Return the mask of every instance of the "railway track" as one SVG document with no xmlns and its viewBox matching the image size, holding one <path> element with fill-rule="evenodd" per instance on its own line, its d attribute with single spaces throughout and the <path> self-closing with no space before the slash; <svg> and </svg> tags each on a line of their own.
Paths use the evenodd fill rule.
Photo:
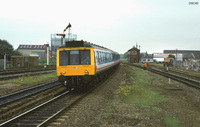
<svg viewBox="0 0 200 127">
<path fill-rule="evenodd" d="M 30 72 L 26 73 L 26 72 L 22 74 L 18 74 L 10 75 L 0 76 L 0 80 L 5 80 L 19 77 L 24 76 L 31 75 L 29 76 L 35 75 L 44 74 L 48 73 L 55 72 L 55 70 L 47 70 L 49 71 L 44 71 L 36 72 L 32 73 L 34 72 Z"/>
<path fill-rule="evenodd" d="M 192 86 L 196 88 L 200 88 L 200 81 L 195 80 L 184 76 L 182 76 L 168 72 L 161 70 L 153 68 L 147 68 L 147 70 L 153 72 L 153 73 L 157 73 L 158 74 L 166 77 L 169 78 L 173 79 L 186 84 L 190 86 Z M 143 67 L 138 65 L 130 64 L 128 64 L 128 65 L 137 67 L 143 69 Z M 123 63 L 126 64 L 128 63 Z"/>
<path fill-rule="evenodd" d="M 53 69 L 49 68 L 43 69 L 45 68 L 41 69 L 32 69 L 20 70 L 12 71 L 8 71 L 0 72 L 0 75 L 3 76 L 13 74 L 25 73 L 30 72 L 35 72 L 42 71 L 55 70 L 55 68 Z"/>
<path fill-rule="evenodd" d="M 18 115 L 0 124 L 0 126 L 11 126 L 9 127 L 16 126 L 31 126 L 29 125 L 33 126 L 37 126 L 45 121 L 39 122 L 39 120 L 43 119 L 52 115 L 52 111 L 53 112 L 57 109 L 62 109 L 62 105 L 63 106 L 65 101 L 63 99 L 59 101 L 60 100 L 56 101 L 61 97 L 62 97 L 68 93 L 70 92 L 68 91 L 65 92 L 43 103 L 34 107 L 29 110 Z M 69 99 L 68 97 L 67 99 Z"/>
<path fill-rule="evenodd" d="M 52 98 L 58 94 L 66 89 L 56 81 L 52 81 L 52 82 L 41 84 L 38 86 L 33 87 L 22 90 L 14 93 L 3 96 L 1 96 L 0 115 L 0 123 L 6 121 L 12 117 L 15 116 L 19 115 L 22 112 L 24 112 L 35 106 L 36 106 L 43 102 Z"/>
<path fill-rule="evenodd" d="M 11 127 L 22 126 L 38 126 L 38 127 L 42 126 L 46 126 L 50 124 L 52 126 L 51 122 L 53 122 L 56 118 L 60 117 L 63 113 L 72 109 L 85 97 L 92 92 L 95 88 L 99 86 L 100 86 L 101 83 L 105 81 L 105 76 L 102 80 L 97 82 L 92 85 L 96 87 L 90 87 L 87 89 L 86 89 L 79 91 L 72 89 L 68 91 L 65 90 L 60 92 L 53 97 L 55 98 L 50 98 L 44 102 L 37 105 L 36 105 L 30 109 L 23 112 L 17 115 L 15 115 L 15 117 L 10 118 L 4 121 L 0 124 L 0 126 L 7 126 Z M 94 85 L 94 84 L 98 84 L 99 85 Z"/>
<path fill-rule="evenodd" d="M 2 96 L 0 96 L 0 106 L 7 105 L 5 104 L 11 103 L 18 100 L 32 95 L 40 92 L 51 88 L 57 86 L 61 84 L 56 80 L 57 81 L 53 81 L 45 83 L 32 87 L 28 88 L 18 91 L 17 91 L 13 93 Z"/>
<path fill-rule="evenodd" d="M 188 77 L 192 79 L 200 81 L 200 73 L 194 73 L 196 72 L 190 73 L 189 73 L 186 71 L 175 68 L 170 67 L 169 66 L 168 71 L 176 74 L 181 76 Z M 154 65 L 150 65 L 152 69 L 153 68 L 161 70 L 166 70 L 167 67 L 158 66 Z"/>
<path fill-rule="evenodd" d="M 56 65 L 48 65 L 46 66 L 42 65 L 38 65 L 40 66 L 28 67 L 30 68 L 24 67 L 20 67 L 8 68 L 5 70 L 0 70 L 0 75 L 4 74 L 5 73 L 14 72 L 25 71 L 40 70 L 47 69 L 45 70 L 51 69 L 49 70 L 56 69 Z"/>
<path fill-rule="evenodd" d="M 189 74 L 185 72 L 181 71 L 177 71 L 177 70 L 170 69 L 169 71 L 173 73 L 187 77 L 192 78 L 192 79 L 200 81 L 200 75 L 194 74 Z"/>
<path fill-rule="evenodd" d="M 35 106 L 27 111 L 24 112 L 12 118 L 7 120 L 0 124 L 0 126 L 7 126 L 11 127 L 22 126 L 38 126 L 36 127 L 44 126 L 48 125 L 51 121 L 61 113 L 72 107 L 77 103 L 83 98 L 91 92 L 95 87 L 93 87 L 86 91 L 82 91 L 77 94 L 77 91 L 73 90 L 73 89 L 66 91 L 61 92 L 60 94 L 53 98 L 46 101 L 39 105 Z"/>
</svg>

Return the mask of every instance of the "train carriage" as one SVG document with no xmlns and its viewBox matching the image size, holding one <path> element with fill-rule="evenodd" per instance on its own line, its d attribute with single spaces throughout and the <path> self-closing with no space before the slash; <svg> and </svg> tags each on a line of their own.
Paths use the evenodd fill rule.
<svg viewBox="0 0 200 127">
<path fill-rule="evenodd" d="M 66 46 L 61 46 L 57 51 L 57 75 L 60 82 L 64 85 L 69 88 L 74 87 L 80 87 L 87 84 L 100 79 L 106 76 L 108 72 L 108 70 L 119 65 L 119 55 L 118 53 L 106 48 L 90 43 L 82 41 L 69 41 L 71 42 L 66 42 Z"/>
</svg>

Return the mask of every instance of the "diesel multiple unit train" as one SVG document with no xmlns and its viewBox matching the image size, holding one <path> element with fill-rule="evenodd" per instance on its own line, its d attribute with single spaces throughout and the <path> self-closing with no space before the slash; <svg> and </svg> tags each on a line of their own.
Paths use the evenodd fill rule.
<svg viewBox="0 0 200 127">
<path fill-rule="evenodd" d="M 59 82 L 60 82 L 68 88 L 77 87 L 82 87 L 80 86 L 91 84 L 97 81 L 103 79 L 101 78 L 106 77 L 111 70 L 112 69 L 118 66 L 119 64 L 120 55 L 116 52 L 106 48 L 88 42 L 82 41 L 68 41 L 70 42 L 66 42 L 64 46 L 59 47 L 57 50 L 57 74 Z"/>
</svg>

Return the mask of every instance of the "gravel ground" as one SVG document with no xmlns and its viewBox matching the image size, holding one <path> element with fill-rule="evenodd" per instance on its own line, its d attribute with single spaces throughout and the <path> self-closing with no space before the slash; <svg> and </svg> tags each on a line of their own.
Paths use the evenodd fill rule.
<svg viewBox="0 0 200 127">
<path fill-rule="evenodd" d="M 96 89 L 87 97 L 80 101 L 81 106 L 72 113 L 70 115 L 60 126 L 63 127 L 69 126 L 76 127 L 108 127 L 106 126 L 115 127 L 126 127 L 130 126 L 139 127 L 163 127 L 167 126 L 164 121 L 166 116 L 169 116 L 174 119 L 180 121 L 178 126 L 189 127 L 200 127 L 200 110 L 199 106 L 200 102 L 199 95 L 199 90 L 192 88 L 180 83 L 176 86 L 171 87 L 167 87 L 151 85 L 147 86 L 147 88 L 158 92 L 165 97 L 169 98 L 170 101 L 165 102 L 153 105 L 154 106 L 146 106 L 144 107 L 133 104 L 127 104 L 123 103 L 116 99 L 117 97 L 117 90 L 121 86 L 125 84 L 127 79 L 127 71 L 125 67 L 121 65 L 118 69 L 109 79 L 109 80 L 104 83 Z M 153 82 L 158 82 L 162 83 L 166 78 L 148 72 L 151 76 L 155 76 L 157 79 Z"/>
<path fill-rule="evenodd" d="M 68 118 L 67 118 L 62 126 L 64 127 L 69 126 L 80 127 L 95 126 L 99 126 L 99 124 L 96 119 L 98 119 L 99 115 L 101 115 L 107 107 L 109 102 L 116 90 L 119 86 L 124 84 L 126 79 L 126 74 L 124 70 L 122 68 L 124 67 L 120 66 L 119 66 L 118 70 L 105 82 L 91 93 L 90 95 L 83 99 L 80 103 L 82 104 L 80 108 L 79 108 Z"/>
</svg>

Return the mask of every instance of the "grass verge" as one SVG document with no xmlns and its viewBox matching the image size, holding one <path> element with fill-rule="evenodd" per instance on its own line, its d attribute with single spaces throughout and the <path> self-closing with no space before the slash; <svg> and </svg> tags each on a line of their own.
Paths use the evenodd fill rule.
<svg viewBox="0 0 200 127">
<path fill-rule="evenodd" d="M 134 69 L 129 68 L 128 76 L 128 80 L 126 83 L 126 85 L 122 86 L 118 89 L 119 97 L 124 103 L 131 104 L 135 104 L 139 106 L 142 105 L 142 106 L 147 105 L 147 106 L 156 104 L 157 103 L 168 101 L 168 98 L 166 98 L 160 95 L 158 92 L 150 90 L 144 87 L 147 85 L 152 85 L 152 80 L 145 71 L 137 69 L 133 70 Z"/>
<path fill-rule="evenodd" d="M 169 126 L 170 127 L 179 127 L 180 125 L 179 126 L 180 121 L 175 120 L 170 114 L 165 114 L 165 118 L 164 121 L 165 125 Z"/>
<path fill-rule="evenodd" d="M 51 72 L 53 73 L 42 74 L 44 75 L 30 76 L 31 75 L 26 76 L 22 76 L 14 79 L 8 80 L 6 80 L 0 81 L 0 85 L 5 84 L 15 84 L 19 86 L 25 85 L 28 84 L 33 84 L 42 82 L 46 81 L 51 80 L 54 78 L 56 79 L 57 77 L 56 72 Z"/>
<path fill-rule="evenodd" d="M 150 119 L 148 120 L 150 121 L 144 124 L 154 123 L 155 120 L 160 119 L 160 122 L 156 123 L 160 126 L 177 127 L 181 126 L 180 125 L 180 121 L 177 120 L 172 117 L 171 118 L 172 114 L 165 111 L 157 105 L 160 103 L 167 103 L 170 99 L 163 96 L 157 92 L 152 90 L 147 86 L 152 85 L 163 85 L 157 81 L 156 83 L 156 78 L 150 75 L 146 71 L 139 69 L 126 66 L 127 73 L 127 79 L 126 83 L 122 85 L 118 90 L 117 88 L 117 97 L 116 95 L 110 104 L 109 102 L 109 109 L 108 107 L 102 115 L 101 113 L 101 119 L 106 123 L 111 124 L 118 123 L 123 126 L 127 126 L 136 125 L 142 120 Z M 107 124 L 103 124 L 103 126 L 107 126 Z M 130 124 L 130 121 L 132 121 L 132 124 Z"/>
</svg>

